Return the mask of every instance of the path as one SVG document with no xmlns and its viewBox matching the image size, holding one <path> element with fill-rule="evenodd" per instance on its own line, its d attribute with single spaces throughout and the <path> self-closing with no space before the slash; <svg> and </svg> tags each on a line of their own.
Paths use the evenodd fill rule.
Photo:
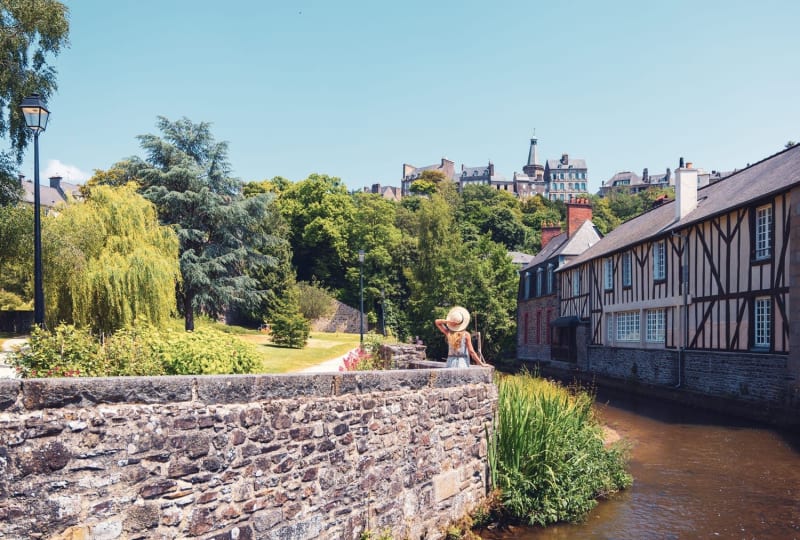
<svg viewBox="0 0 800 540">
<path fill-rule="evenodd" d="M 0 378 L 17 378 L 16 370 L 10 365 L 10 353 L 14 351 L 17 347 L 24 345 L 29 340 L 26 338 L 12 338 L 10 339 L 6 339 L 0 347 Z"/>
<path fill-rule="evenodd" d="M 300 373 L 315 373 L 334 372 L 338 372 L 340 367 L 343 367 L 343 360 L 351 351 L 341 356 L 304 369 L 297 371 Z"/>
</svg>

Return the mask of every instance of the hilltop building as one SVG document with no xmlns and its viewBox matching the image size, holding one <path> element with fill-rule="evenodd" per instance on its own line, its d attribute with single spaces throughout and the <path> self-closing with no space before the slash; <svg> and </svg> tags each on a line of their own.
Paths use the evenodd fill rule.
<svg viewBox="0 0 800 540">
<path fill-rule="evenodd" d="M 59 203 L 67 201 L 68 197 L 77 198 L 81 197 L 80 192 L 80 186 L 75 184 L 64 182 L 62 177 L 58 176 L 49 177 L 49 184 L 40 182 L 40 205 L 46 210 L 50 210 Z M 26 180 L 24 176 L 20 174 L 19 179 L 23 191 L 21 203 L 34 205 L 34 182 L 31 180 Z"/>
<path fill-rule="evenodd" d="M 563 153 L 560 159 L 548 159 L 545 166 L 544 177 L 546 184 L 546 195 L 548 199 L 553 200 L 568 201 L 587 193 L 588 170 L 584 159 L 570 158 L 569 154 Z"/>
</svg>

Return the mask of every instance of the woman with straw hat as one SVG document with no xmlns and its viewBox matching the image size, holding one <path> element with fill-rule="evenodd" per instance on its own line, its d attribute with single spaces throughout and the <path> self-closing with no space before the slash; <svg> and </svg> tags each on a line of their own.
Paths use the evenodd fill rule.
<svg viewBox="0 0 800 540">
<path fill-rule="evenodd" d="M 435 323 L 437 327 L 446 337 L 448 348 L 447 367 L 465 368 L 470 366 L 470 357 L 479 365 L 484 366 L 488 366 L 475 351 L 472 345 L 471 335 L 466 329 L 470 321 L 470 314 L 464 307 L 456 306 L 449 311 L 445 319 L 436 319 Z"/>
</svg>

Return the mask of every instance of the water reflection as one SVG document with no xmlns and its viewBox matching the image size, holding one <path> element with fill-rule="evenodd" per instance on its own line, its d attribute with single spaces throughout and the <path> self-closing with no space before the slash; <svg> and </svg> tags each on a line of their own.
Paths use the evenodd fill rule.
<svg viewBox="0 0 800 540">
<path fill-rule="evenodd" d="M 582 524 L 553 526 L 546 529 L 517 529 L 501 533 L 484 531 L 480 534 L 487 539 L 687 539 L 691 538 L 800 539 L 800 437 L 743 421 L 658 401 L 599 391 L 596 410 L 604 422 L 632 444 L 630 470 L 634 477 L 634 484 L 629 490 L 601 503 Z"/>
</svg>

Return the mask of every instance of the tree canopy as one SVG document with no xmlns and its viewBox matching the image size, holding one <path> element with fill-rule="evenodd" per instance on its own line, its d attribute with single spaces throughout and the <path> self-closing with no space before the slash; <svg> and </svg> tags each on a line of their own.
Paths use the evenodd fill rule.
<svg viewBox="0 0 800 540">
<path fill-rule="evenodd" d="M 194 330 L 194 314 L 199 311 L 215 318 L 232 308 L 248 309 L 259 304 L 264 299 L 264 292 L 247 270 L 276 264 L 276 258 L 268 254 L 271 246 L 280 242 L 262 226 L 268 217 L 272 195 L 265 194 L 243 198 L 241 182 L 231 176 L 227 143 L 215 141 L 208 123 L 196 124 L 186 118 L 174 121 L 159 116 L 157 124 L 162 135 L 147 134 L 139 137 L 146 159 L 133 158 L 119 165 L 128 175 L 137 179 L 144 196 L 156 205 L 161 222 L 175 228 L 180 244 L 180 267 L 182 278 L 178 291 L 178 304 L 185 321 L 185 330 Z"/>
<path fill-rule="evenodd" d="M 104 332 L 112 332 L 141 319 L 156 324 L 164 323 L 175 310 L 174 290 L 180 276 L 178 264 L 178 239 L 170 228 L 159 225 L 154 206 L 136 193 L 134 184 L 119 188 L 100 186 L 92 189 L 90 197 L 84 201 L 74 201 L 61 207 L 58 213 L 48 216 L 43 225 L 43 249 L 45 268 L 46 318 L 50 326 L 63 322 Z"/>
<path fill-rule="evenodd" d="M 18 106 L 24 97 L 33 93 L 39 93 L 46 101 L 57 88 L 56 73 L 50 62 L 68 43 L 69 24 L 67 7 L 61 2 L 54 0 L 0 0 L 0 137 L 8 136 L 18 163 L 22 161 L 22 153 L 30 137 Z"/>
</svg>

